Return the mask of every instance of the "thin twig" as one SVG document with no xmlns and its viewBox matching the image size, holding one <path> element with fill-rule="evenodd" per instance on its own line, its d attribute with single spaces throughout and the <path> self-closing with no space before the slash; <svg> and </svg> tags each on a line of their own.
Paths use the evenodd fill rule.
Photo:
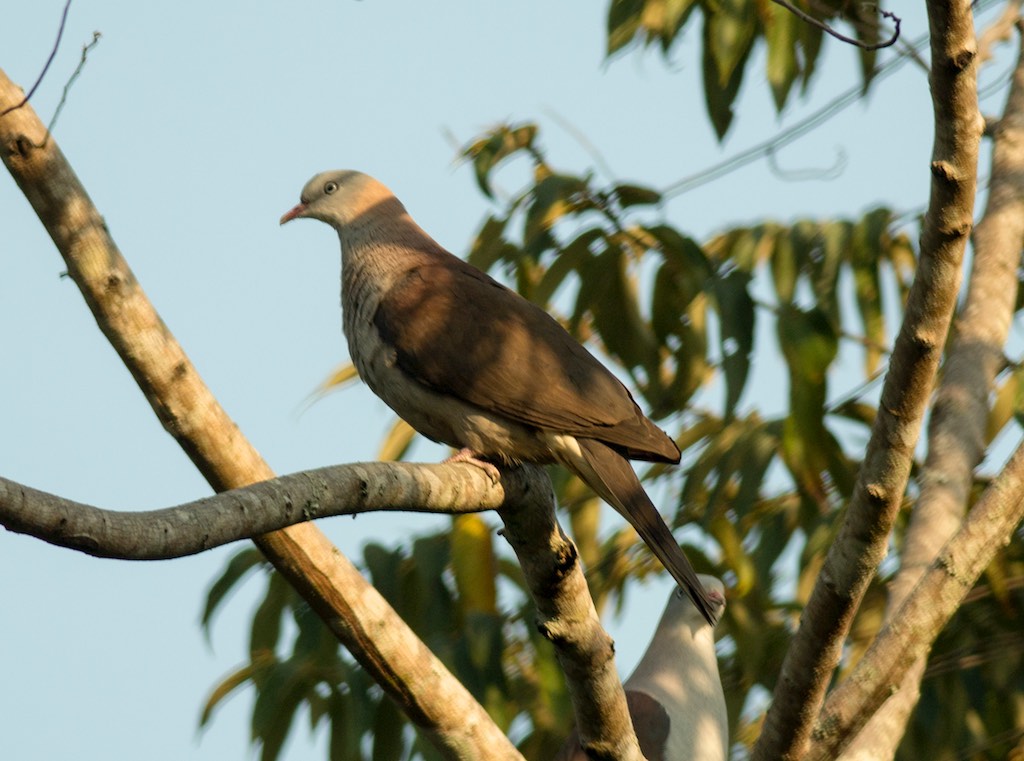
<svg viewBox="0 0 1024 761">
<path fill-rule="evenodd" d="M 82 71 L 86 62 L 89 51 L 97 45 L 102 35 L 99 31 L 94 31 L 92 40 L 83 46 L 80 60 L 77 66 L 65 84 L 60 100 L 48 125 L 44 143 L 48 140 L 63 108 L 66 102 L 71 87 Z"/>
<path fill-rule="evenodd" d="M 24 106 L 34 94 L 41 83 L 54 59 L 59 47 L 64 31 L 69 10 L 71 4 L 71 0 L 67 0 L 63 10 L 56 40 L 45 64 L 37 79 L 28 92 L 20 102 L 0 112 L 0 118 Z"/>
<path fill-rule="evenodd" d="M 879 13 L 882 17 L 891 19 L 896 24 L 892 37 L 888 40 L 880 43 L 868 44 L 842 34 L 823 22 L 791 4 L 786 0 L 771 0 L 788 10 L 806 23 L 816 27 L 839 40 L 867 51 L 873 51 L 892 46 L 899 38 L 902 19 L 891 12 L 879 9 Z"/>
</svg>

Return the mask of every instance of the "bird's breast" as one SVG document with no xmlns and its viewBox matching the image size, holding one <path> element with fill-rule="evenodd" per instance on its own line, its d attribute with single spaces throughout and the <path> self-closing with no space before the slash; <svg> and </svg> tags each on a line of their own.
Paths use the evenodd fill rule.
<svg viewBox="0 0 1024 761">
<path fill-rule="evenodd" d="M 548 462 L 554 460 L 545 437 L 539 435 L 537 430 L 476 406 L 455 395 L 426 385 L 400 366 L 395 349 L 384 340 L 374 321 L 375 312 L 381 298 L 369 288 L 342 288 L 343 326 L 351 358 L 363 382 L 395 412 L 421 434 L 437 442 L 458 448 L 467 448 L 480 455 L 504 462 Z"/>
</svg>

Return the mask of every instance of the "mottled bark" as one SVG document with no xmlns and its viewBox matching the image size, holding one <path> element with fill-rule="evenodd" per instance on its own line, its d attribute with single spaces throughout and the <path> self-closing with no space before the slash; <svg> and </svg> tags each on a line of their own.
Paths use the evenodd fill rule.
<svg viewBox="0 0 1024 761">
<path fill-rule="evenodd" d="M 752 757 L 759 761 L 802 758 L 808 745 L 810 732 L 856 610 L 886 550 L 889 535 L 904 494 L 916 445 L 958 292 L 964 250 L 971 230 L 976 181 L 978 144 L 983 126 L 976 97 L 976 53 L 971 6 L 966 0 L 950 3 L 928 2 L 932 68 L 930 78 L 934 112 L 935 134 L 931 166 L 931 196 L 923 227 L 919 268 L 908 298 L 904 321 L 894 346 L 878 412 L 846 517 L 828 554 L 781 669 L 774 697 Z"/>
<path fill-rule="evenodd" d="M 1009 334 L 1017 295 L 1017 267 L 1024 241 L 1024 36 L 1004 113 L 992 132 L 993 150 L 990 186 L 986 209 L 973 234 L 974 251 L 967 294 L 955 328 L 929 422 L 927 458 L 920 475 L 920 495 L 912 513 L 904 541 L 900 570 L 890 585 L 886 619 L 888 623 L 944 545 L 959 527 L 966 511 L 975 469 L 986 453 L 990 395 L 996 375 L 1005 366 L 1002 350 Z M 923 658 L 912 666 L 897 690 L 844 753 L 845 761 L 880 761 L 894 756 L 910 715 L 919 698 L 920 681 L 927 661 Z"/>
</svg>

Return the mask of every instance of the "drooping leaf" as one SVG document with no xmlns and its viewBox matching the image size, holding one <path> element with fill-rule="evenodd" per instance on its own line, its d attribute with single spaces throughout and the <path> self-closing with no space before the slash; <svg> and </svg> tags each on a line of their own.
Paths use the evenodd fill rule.
<svg viewBox="0 0 1024 761">
<path fill-rule="evenodd" d="M 450 536 L 451 550 L 451 559 L 460 606 L 464 614 L 477 613 L 496 614 L 496 579 L 497 567 L 492 539 L 491 529 L 479 515 L 462 515 L 453 518 Z"/>
<path fill-rule="evenodd" d="M 480 189 L 489 199 L 494 197 L 490 182 L 490 173 L 503 160 L 518 151 L 531 148 L 538 128 L 531 123 L 515 126 L 503 125 L 493 130 L 487 135 L 471 144 L 463 150 L 463 156 L 472 160 L 476 179 Z"/>
<path fill-rule="evenodd" d="M 650 188 L 629 184 L 620 184 L 613 187 L 612 194 L 616 199 L 621 207 L 626 208 L 639 205 L 650 205 L 660 203 L 662 199 L 662 195 L 657 191 Z"/>
<path fill-rule="evenodd" d="M 253 617 L 250 634 L 250 655 L 253 659 L 263 653 L 275 651 L 279 641 L 283 617 L 292 594 L 290 586 L 280 574 L 270 574 L 268 578 L 267 591 Z"/>
<path fill-rule="evenodd" d="M 711 282 L 718 306 L 717 314 L 720 322 L 722 365 L 726 383 L 726 392 L 724 412 L 726 418 L 731 418 L 745 387 L 750 367 L 750 356 L 753 346 L 755 323 L 755 312 L 754 303 L 749 291 L 751 275 L 739 269 L 733 269 L 724 276 L 720 276 Z"/>
<path fill-rule="evenodd" d="M 258 549 L 251 547 L 237 552 L 230 560 L 222 573 L 211 585 L 207 593 L 206 601 L 201 618 L 201 625 L 208 639 L 210 635 L 212 618 L 216 611 L 227 596 L 250 572 L 264 563 L 264 557 Z"/>
<path fill-rule="evenodd" d="M 387 433 L 379 448 L 377 459 L 384 462 L 402 460 L 418 433 L 406 422 L 400 418 L 396 418 L 392 426 Z"/>
<path fill-rule="evenodd" d="M 643 0 L 613 0 L 610 4 L 607 19 L 607 55 L 610 56 L 624 47 L 632 41 L 640 27 L 640 18 L 644 4 Z"/>
<path fill-rule="evenodd" d="M 800 34 L 799 26 L 803 23 L 787 9 L 775 3 L 765 3 L 765 36 L 768 50 L 766 75 L 774 98 L 777 113 L 782 111 L 793 83 L 799 74 L 799 69 L 796 53 L 796 47 Z"/>
<path fill-rule="evenodd" d="M 285 740 L 292 725 L 298 707 L 308 686 L 303 679 L 303 672 L 299 665 L 291 661 L 279 661 L 269 668 L 257 695 L 251 718 L 252 736 L 261 746 L 260 761 L 276 761 Z"/>
</svg>

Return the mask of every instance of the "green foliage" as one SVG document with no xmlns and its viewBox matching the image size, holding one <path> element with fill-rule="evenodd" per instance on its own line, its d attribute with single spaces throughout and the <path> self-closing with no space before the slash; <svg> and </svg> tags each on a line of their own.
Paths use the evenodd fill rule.
<svg viewBox="0 0 1024 761">
<path fill-rule="evenodd" d="M 702 20 L 701 54 L 705 99 L 709 118 L 719 138 L 725 137 L 733 118 L 733 106 L 753 51 L 763 42 L 767 50 L 766 80 L 778 112 L 783 109 L 797 80 L 805 91 L 814 74 L 822 44 L 823 30 L 800 19 L 789 10 L 769 0 L 611 0 L 607 17 L 607 55 L 614 56 L 637 44 L 644 47 L 656 44 L 667 59 L 683 35 L 687 23 L 697 10 Z M 834 26 L 839 23 L 852 31 L 852 36 L 868 47 L 883 39 L 881 21 L 875 4 L 827 0 L 823 2 L 796 0 L 793 4 L 823 24 Z M 874 75 L 877 52 L 857 48 L 865 93 Z"/>
</svg>

